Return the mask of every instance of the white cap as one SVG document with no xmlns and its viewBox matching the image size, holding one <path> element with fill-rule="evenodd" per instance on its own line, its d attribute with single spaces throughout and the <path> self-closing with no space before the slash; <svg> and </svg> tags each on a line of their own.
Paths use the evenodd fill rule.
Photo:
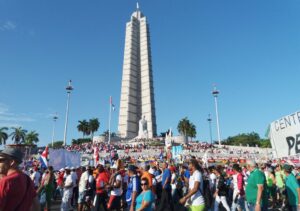
<svg viewBox="0 0 300 211">
<path fill-rule="evenodd" d="M 155 174 L 153 173 L 155 173 L 153 168 L 150 168 L 148 172 L 153 175 Z"/>
<path fill-rule="evenodd" d="M 115 162 L 114 165 L 110 168 L 113 169 L 117 169 L 117 164 Z"/>
</svg>

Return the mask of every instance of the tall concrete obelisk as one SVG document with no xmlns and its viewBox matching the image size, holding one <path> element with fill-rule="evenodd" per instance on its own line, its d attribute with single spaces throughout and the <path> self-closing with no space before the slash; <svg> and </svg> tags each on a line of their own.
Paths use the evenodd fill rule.
<svg viewBox="0 0 300 211">
<path fill-rule="evenodd" d="M 142 14 L 137 3 L 137 9 L 131 16 L 131 20 L 126 25 L 126 32 L 124 56 L 122 82 L 119 120 L 118 131 L 121 137 L 126 138 L 132 138 L 137 137 L 139 128 L 139 120 L 144 117 L 147 122 L 148 137 L 151 138 L 156 136 L 156 128 L 157 130 L 156 121 L 155 106 L 152 67 L 150 41 L 149 26 L 146 17 Z"/>
</svg>

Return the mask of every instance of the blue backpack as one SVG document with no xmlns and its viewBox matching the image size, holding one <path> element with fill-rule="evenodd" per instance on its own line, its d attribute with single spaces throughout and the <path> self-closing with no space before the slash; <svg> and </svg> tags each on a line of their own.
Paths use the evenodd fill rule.
<svg viewBox="0 0 300 211">
<path fill-rule="evenodd" d="M 131 177 L 129 183 L 127 187 L 126 196 L 126 201 L 128 206 L 131 205 L 132 199 L 131 197 L 134 189 L 138 190 L 137 191 L 137 196 L 141 191 L 141 182 L 139 177 L 135 175 L 136 176 Z M 135 189 L 134 187 L 135 185 Z"/>
</svg>

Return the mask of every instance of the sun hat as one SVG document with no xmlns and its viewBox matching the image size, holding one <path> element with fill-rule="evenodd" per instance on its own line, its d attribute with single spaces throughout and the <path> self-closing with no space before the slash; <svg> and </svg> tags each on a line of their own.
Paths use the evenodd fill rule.
<svg viewBox="0 0 300 211">
<path fill-rule="evenodd" d="M 15 160 L 19 163 L 22 163 L 23 157 L 23 153 L 18 149 L 16 148 L 8 147 L 6 148 L 0 152 L 0 156 L 9 157 L 10 157 Z"/>
</svg>

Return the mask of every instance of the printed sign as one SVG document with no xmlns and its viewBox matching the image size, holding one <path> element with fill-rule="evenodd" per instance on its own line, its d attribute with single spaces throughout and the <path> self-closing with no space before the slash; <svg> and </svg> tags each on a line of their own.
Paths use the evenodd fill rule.
<svg viewBox="0 0 300 211">
<path fill-rule="evenodd" d="M 286 157 L 298 154 L 300 153 L 300 111 L 298 111 L 294 113 L 283 117 L 271 123 L 270 128 L 270 134 L 269 134 L 273 150 L 274 150 L 275 157 Z"/>
</svg>

